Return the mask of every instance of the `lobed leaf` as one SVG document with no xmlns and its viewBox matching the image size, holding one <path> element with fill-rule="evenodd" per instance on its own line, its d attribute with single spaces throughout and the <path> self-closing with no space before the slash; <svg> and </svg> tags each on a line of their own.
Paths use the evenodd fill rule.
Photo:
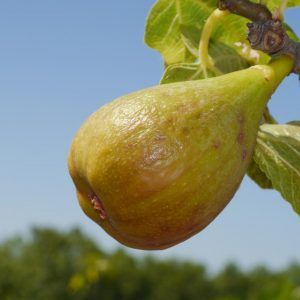
<svg viewBox="0 0 300 300">
<path fill-rule="evenodd" d="M 145 35 L 145 41 L 147 45 L 159 51 L 163 57 L 166 66 L 181 63 L 195 63 L 198 56 L 198 49 L 201 33 L 206 20 L 212 12 L 217 6 L 217 0 L 158 0 L 153 7 L 147 19 Z M 219 53 L 218 63 L 222 58 L 225 63 L 228 56 L 228 48 L 231 48 L 231 61 L 238 61 L 242 57 L 250 62 L 243 67 L 247 67 L 251 63 L 262 63 L 267 62 L 268 56 L 252 49 L 246 39 L 247 31 L 246 24 L 248 20 L 235 15 L 229 15 L 221 20 L 214 30 L 211 39 L 213 45 L 210 50 Z M 230 70 L 237 70 L 235 67 Z M 213 56 L 214 53 L 209 52 Z"/>
<path fill-rule="evenodd" d="M 182 62 L 189 60 L 190 56 L 186 47 L 182 39 L 180 28 L 180 21 L 181 17 L 180 12 L 178 8 L 178 0 L 160 0 L 155 3 L 147 19 L 145 35 L 145 41 L 147 45 L 159 51 L 163 57 L 165 64 L 169 65 L 172 64 Z"/>
</svg>

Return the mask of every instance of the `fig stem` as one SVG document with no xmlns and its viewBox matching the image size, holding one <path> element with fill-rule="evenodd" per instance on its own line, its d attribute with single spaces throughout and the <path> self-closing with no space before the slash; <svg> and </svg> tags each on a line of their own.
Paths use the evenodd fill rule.
<svg viewBox="0 0 300 300">
<path fill-rule="evenodd" d="M 274 124 L 278 124 L 278 123 L 275 118 L 274 118 L 270 112 L 269 108 L 266 106 L 265 110 L 263 114 L 263 123 Z"/>
<path fill-rule="evenodd" d="M 275 78 L 274 81 L 274 90 L 276 89 L 286 76 L 290 74 L 294 66 L 294 61 L 292 57 L 288 55 L 281 55 L 281 56 L 277 58 L 272 60 L 269 64 L 269 67 L 273 70 Z"/>
<path fill-rule="evenodd" d="M 211 14 L 208 19 L 207 19 L 203 28 L 199 45 L 199 60 L 202 64 L 203 72 L 206 78 L 208 77 L 207 74 L 207 69 L 210 69 L 214 71 L 217 75 L 221 75 L 222 73 L 215 65 L 213 60 L 210 56 L 208 51 L 210 38 L 213 30 L 215 26 L 220 20 L 223 17 L 231 13 L 227 10 L 223 10 L 215 9 Z"/>
</svg>

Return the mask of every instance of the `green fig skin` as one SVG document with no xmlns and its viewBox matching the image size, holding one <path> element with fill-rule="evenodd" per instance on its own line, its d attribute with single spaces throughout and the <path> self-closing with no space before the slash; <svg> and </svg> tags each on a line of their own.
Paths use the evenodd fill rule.
<svg viewBox="0 0 300 300">
<path fill-rule="evenodd" d="M 78 132 L 71 146 L 68 163 L 70 174 L 76 186 L 78 199 L 83 211 L 109 234 L 121 243 L 130 247 L 142 249 L 164 249 L 179 243 L 199 232 L 215 219 L 232 198 L 241 183 L 251 159 L 261 118 L 267 102 L 274 90 L 280 82 L 290 71 L 292 64 L 286 57 L 286 63 L 276 62 L 267 66 L 258 66 L 217 77 L 204 80 L 175 83 L 157 86 L 124 96 L 99 109 L 83 125 Z M 91 200 L 95 196 L 101 207 L 95 210 Z"/>
</svg>

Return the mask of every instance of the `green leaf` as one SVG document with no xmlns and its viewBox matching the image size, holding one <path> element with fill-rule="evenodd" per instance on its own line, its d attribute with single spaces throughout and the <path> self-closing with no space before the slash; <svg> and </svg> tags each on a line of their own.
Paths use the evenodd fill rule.
<svg viewBox="0 0 300 300">
<path fill-rule="evenodd" d="M 261 170 L 258 164 L 252 158 L 252 161 L 249 167 L 248 166 L 247 174 L 257 185 L 264 189 L 273 189 L 273 187 L 272 183 L 265 173 Z M 277 122 L 271 114 L 268 107 L 267 106 L 263 114 L 263 121 L 264 123 L 273 124 L 277 124 Z"/>
<path fill-rule="evenodd" d="M 182 24 L 180 25 L 180 29 L 183 41 L 188 50 L 196 57 L 198 57 L 199 52 L 198 48 L 199 48 L 200 39 L 202 30 L 194 26 L 190 26 Z"/>
<path fill-rule="evenodd" d="M 169 66 L 165 71 L 160 83 L 163 84 L 178 82 L 184 81 L 197 80 L 202 79 L 206 77 L 203 68 L 200 64 L 196 63 L 194 64 L 182 63 L 180 64 L 174 64 Z M 207 70 L 207 77 L 215 77 L 216 75 L 215 73 L 209 70 Z"/>
<path fill-rule="evenodd" d="M 201 33 L 206 20 L 217 6 L 217 0 L 158 0 L 152 9 L 147 19 L 145 35 L 145 41 L 147 45 L 159 51 L 163 57 L 166 65 L 181 63 L 194 63 L 198 55 L 198 49 Z M 230 15 L 221 19 L 219 23 L 213 31 L 211 39 L 216 49 L 221 53 L 225 49 L 223 45 L 230 47 L 241 56 L 254 63 L 265 63 L 268 59 L 266 55 L 258 51 L 252 50 L 246 38 L 247 32 L 246 24 L 249 20 L 235 15 Z M 222 43 L 219 49 L 218 43 Z"/>
<path fill-rule="evenodd" d="M 198 47 L 202 29 L 207 19 L 213 10 L 217 8 L 217 0 L 158 0 L 151 10 L 146 22 L 145 41 L 148 46 L 155 49 L 160 52 L 166 65 L 181 63 L 194 63 L 198 55 Z M 259 51 L 252 50 L 246 38 L 247 32 L 246 24 L 250 21 L 237 15 L 232 14 L 220 20 L 212 34 L 212 39 L 215 43 L 215 46 L 219 42 L 232 48 L 243 57 L 253 63 L 267 63 L 269 59 L 267 55 Z M 280 6 L 281 0 L 270 0 L 266 3 L 273 12 L 275 8 Z M 292 7 L 300 5 L 300 0 L 290 0 L 287 7 Z M 288 34 L 294 39 L 298 38 L 288 26 Z"/>
<path fill-rule="evenodd" d="M 187 61 L 192 61 L 194 60 L 189 53 L 182 39 L 180 28 L 180 21 L 181 17 L 180 12 L 178 8 L 178 0 L 160 0 L 155 3 L 147 19 L 145 35 L 145 41 L 147 45 L 159 51 L 162 55 L 166 65 Z"/>
<path fill-rule="evenodd" d="M 295 41 L 299 42 L 300 40 L 296 33 L 293 30 L 288 24 L 284 23 L 284 27 L 288 36 Z"/>
<path fill-rule="evenodd" d="M 254 154 L 254 160 L 271 181 L 274 188 L 281 193 L 281 194 L 292 206 L 295 211 L 300 215 L 300 126 L 296 124 L 274 125 L 265 124 L 261 126 L 258 133 L 257 144 Z"/>
<path fill-rule="evenodd" d="M 216 44 L 212 42 L 210 46 L 209 52 L 211 56 L 215 62 L 215 67 L 219 70 L 218 74 L 215 70 L 206 69 L 206 74 L 201 62 L 197 63 L 188 64 L 188 63 L 175 64 L 171 65 L 166 69 L 164 74 L 161 80 L 161 84 L 183 81 L 197 80 L 212 77 L 246 68 L 250 66 L 247 60 L 242 57 L 233 49 L 225 45 L 220 43 Z"/>
<path fill-rule="evenodd" d="M 252 161 L 247 171 L 247 175 L 258 185 L 262 188 L 265 189 L 273 189 L 272 183 L 268 177 L 266 175 L 260 168 L 258 164 L 253 160 Z"/>
<path fill-rule="evenodd" d="M 223 73 L 228 73 L 239 70 L 247 68 L 250 66 L 248 60 L 243 57 L 234 49 L 220 42 L 216 43 L 217 42 L 211 42 L 209 48 L 209 53 L 213 59 L 216 67 Z"/>
</svg>

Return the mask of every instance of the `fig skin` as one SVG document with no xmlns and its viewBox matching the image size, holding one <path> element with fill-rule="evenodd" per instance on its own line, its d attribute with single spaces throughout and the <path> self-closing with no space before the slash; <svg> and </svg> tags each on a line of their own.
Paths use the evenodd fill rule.
<svg viewBox="0 0 300 300">
<path fill-rule="evenodd" d="M 284 62 L 277 61 L 267 66 L 257 66 L 210 79 L 162 85 L 136 92 L 122 97 L 99 109 L 82 126 L 75 137 L 70 150 L 68 162 L 70 174 L 76 187 L 79 203 L 85 213 L 109 234 L 121 243 L 132 248 L 147 249 L 164 249 L 182 242 L 200 231 L 215 219 L 232 198 L 241 183 L 251 159 L 258 129 L 265 106 L 272 93 L 281 81 L 290 71 L 293 62 L 288 58 L 283 58 Z"/>
</svg>

